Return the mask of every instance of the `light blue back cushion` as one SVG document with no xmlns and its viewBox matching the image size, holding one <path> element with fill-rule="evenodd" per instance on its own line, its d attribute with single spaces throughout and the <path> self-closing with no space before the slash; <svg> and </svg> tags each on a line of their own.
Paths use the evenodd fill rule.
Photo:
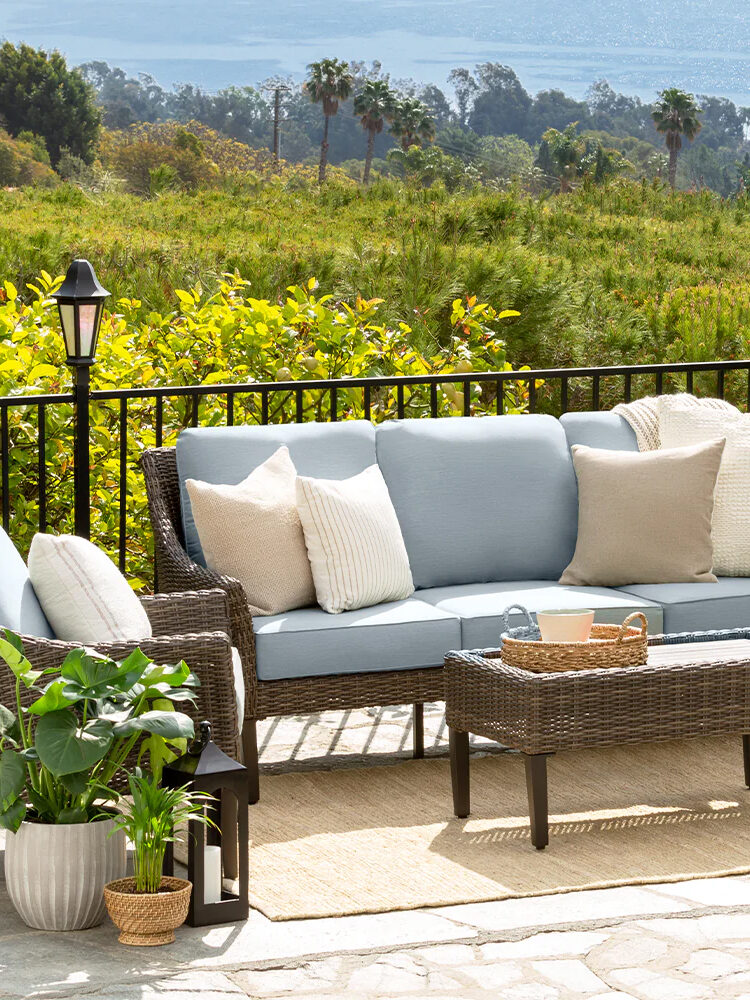
<svg viewBox="0 0 750 1000">
<path fill-rule="evenodd" d="M 377 427 L 377 459 L 389 489 L 403 533 L 416 587 L 423 588 L 454 584 L 525 579 L 557 579 L 572 557 L 577 531 L 577 498 L 575 477 L 565 435 L 557 419 L 543 415 L 502 416 L 389 421 Z"/>
<path fill-rule="evenodd" d="M 0 528 L 0 566 L 2 570 L 0 581 L 0 628 L 7 628 L 15 632 L 42 638 L 54 638 L 54 634 L 46 618 L 32 586 L 25 563 L 5 531 Z"/>
<path fill-rule="evenodd" d="M 623 417 L 610 411 L 566 413 L 560 419 L 568 441 L 568 445 L 580 444 L 592 447 L 613 450 L 638 451 L 637 439 L 634 431 Z"/>
<path fill-rule="evenodd" d="M 376 462 L 374 427 L 370 422 L 357 420 L 326 423 L 287 424 L 260 426 L 190 428 L 179 434 L 176 453 L 181 495 L 181 508 L 186 549 L 190 556 L 201 564 L 205 564 L 185 485 L 186 479 L 195 479 L 214 484 L 237 484 L 271 456 L 281 445 L 287 445 L 298 474 L 333 479 L 343 479 L 355 475 Z"/>
</svg>

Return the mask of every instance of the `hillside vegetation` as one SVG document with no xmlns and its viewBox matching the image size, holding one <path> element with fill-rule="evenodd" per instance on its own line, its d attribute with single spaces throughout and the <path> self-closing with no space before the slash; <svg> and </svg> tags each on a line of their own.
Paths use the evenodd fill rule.
<svg viewBox="0 0 750 1000">
<path fill-rule="evenodd" d="M 746 194 L 726 202 L 709 192 L 669 193 L 663 184 L 615 179 L 602 186 L 584 185 L 569 194 L 532 196 L 513 189 L 497 193 L 481 188 L 449 194 L 441 184 L 425 189 L 382 179 L 366 190 L 345 178 L 333 179 L 321 190 L 301 167 L 275 176 L 250 172 L 225 179 L 218 188 L 166 192 L 147 200 L 122 192 L 87 193 L 68 183 L 51 190 L 25 188 L 0 192 L 0 274 L 27 295 L 26 286 L 43 270 L 60 275 L 73 256 L 87 256 L 114 297 L 140 300 L 134 314 L 144 320 L 152 309 L 165 315 L 177 305 L 175 290 L 200 284 L 209 294 L 217 288 L 222 272 L 237 271 L 255 298 L 277 300 L 287 287 L 317 278 L 321 291 L 347 300 L 379 298 L 378 321 L 386 324 L 409 323 L 413 343 L 422 351 L 447 342 L 451 328 L 451 302 L 464 294 L 521 314 L 503 325 L 509 362 L 537 366 L 731 358 L 747 355 L 750 317 L 747 283 L 750 264 L 750 200 Z"/>
</svg>

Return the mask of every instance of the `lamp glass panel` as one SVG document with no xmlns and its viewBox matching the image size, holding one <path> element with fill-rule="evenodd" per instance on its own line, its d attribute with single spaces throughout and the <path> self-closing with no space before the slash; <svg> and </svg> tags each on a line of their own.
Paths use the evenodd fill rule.
<svg viewBox="0 0 750 1000">
<path fill-rule="evenodd" d="M 60 303 L 59 308 L 60 316 L 66 350 L 69 357 L 75 357 L 77 353 L 75 341 L 75 306 L 72 304 L 64 304 Z"/>
<path fill-rule="evenodd" d="M 92 356 L 95 348 L 96 328 L 96 323 L 98 308 L 97 303 L 78 304 L 79 316 L 80 344 L 80 356 L 85 357 Z"/>
</svg>

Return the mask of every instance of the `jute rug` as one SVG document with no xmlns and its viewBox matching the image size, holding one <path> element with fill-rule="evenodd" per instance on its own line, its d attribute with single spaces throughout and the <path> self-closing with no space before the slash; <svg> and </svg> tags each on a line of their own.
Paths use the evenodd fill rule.
<svg viewBox="0 0 750 1000">
<path fill-rule="evenodd" d="M 471 758 L 472 814 L 465 821 L 453 817 L 449 762 L 443 759 L 405 762 L 398 765 L 269 776 L 261 780 L 261 803 L 250 808 L 250 904 L 274 920 L 375 912 L 491 900 L 609 886 L 668 881 L 750 871 L 750 791 L 744 787 L 741 739 L 723 737 L 562 754 L 549 759 L 550 846 L 540 853 L 530 845 L 523 760 L 515 754 Z"/>
</svg>

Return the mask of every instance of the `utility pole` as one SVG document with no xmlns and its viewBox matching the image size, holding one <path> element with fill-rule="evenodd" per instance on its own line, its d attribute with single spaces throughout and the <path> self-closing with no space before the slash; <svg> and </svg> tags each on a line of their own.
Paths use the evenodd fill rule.
<svg viewBox="0 0 750 1000">
<path fill-rule="evenodd" d="M 273 133 L 273 154 L 275 166 L 278 168 L 280 160 L 280 132 L 281 110 L 281 93 L 286 92 L 290 90 L 289 86 L 276 84 L 265 88 L 274 92 L 274 101 L 273 106 L 274 110 Z"/>
</svg>

